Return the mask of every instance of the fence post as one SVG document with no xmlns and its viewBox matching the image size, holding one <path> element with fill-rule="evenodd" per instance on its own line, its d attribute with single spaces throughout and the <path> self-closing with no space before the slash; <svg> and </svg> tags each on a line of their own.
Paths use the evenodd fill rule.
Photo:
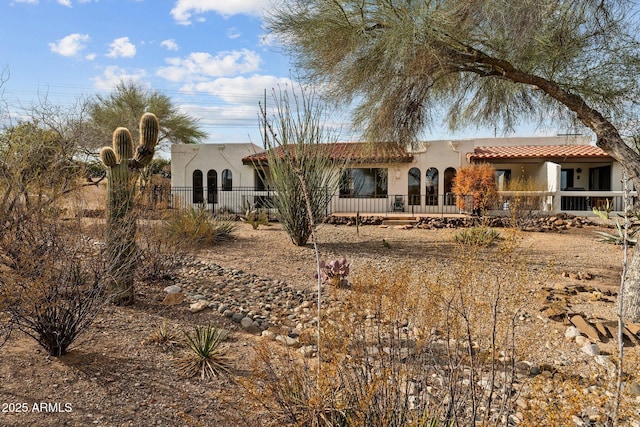
<svg viewBox="0 0 640 427">
<path fill-rule="evenodd" d="M 273 218 L 272 217 L 273 204 L 271 200 L 270 193 L 270 187 L 271 186 L 267 185 L 267 196 L 266 201 L 267 207 L 268 219 L 270 222 Z"/>
</svg>

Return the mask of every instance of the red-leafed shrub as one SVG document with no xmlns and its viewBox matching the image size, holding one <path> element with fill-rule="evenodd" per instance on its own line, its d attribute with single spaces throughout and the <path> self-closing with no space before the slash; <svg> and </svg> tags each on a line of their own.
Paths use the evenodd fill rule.
<svg viewBox="0 0 640 427">
<path fill-rule="evenodd" d="M 496 187 L 495 170 L 490 164 L 472 164 L 459 169 L 454 179 L 453 190 L 456 196 L 456 206 L 462 210 L 471 209 L 475 214 L 479 214 L 489 208 L 496 195 Z M 470 198 L 472 195 L 473 206 L 467 206 Z"/>
</svg>

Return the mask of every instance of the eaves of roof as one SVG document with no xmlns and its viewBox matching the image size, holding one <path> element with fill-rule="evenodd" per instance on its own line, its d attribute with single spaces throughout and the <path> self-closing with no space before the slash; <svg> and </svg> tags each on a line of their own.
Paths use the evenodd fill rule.
<svg viewBox="0 0 640 427">
<path fill-rule="evenodd" d="M 341 142 L 337 143 L 318 144 L 315 146 L 326 152 L 330 159 L 337 162 L 348 162 L 352 164 L 362 164 L 409 163 L 413 161 L 413 156 L 404 149 L 396 144 L 392 143 L 372 143 L 356 142 L 348 143 Z M 244 157 L 242 160 L 244 165 L 259 164 L 268 164 L 269 154 L 266 149 L 265 151 Z M 284 148 L 281 146 L 274 148 L 279 156 L 284 156 Z M 292 146 L 288 148 L 292 151 L 296 148 Z"/>
</svg>

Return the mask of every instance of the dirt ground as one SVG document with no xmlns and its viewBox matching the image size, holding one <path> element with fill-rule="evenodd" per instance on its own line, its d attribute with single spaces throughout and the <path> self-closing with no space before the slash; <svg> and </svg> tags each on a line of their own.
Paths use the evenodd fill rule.
<svg viewBox="0 0 640 427">
<path fill-rule="evenodd" d="M 32 339 L 15 332 L 0 351 L 0 426 L 119 426 L 242 425 L 253 426 L 267 423 L 258 416 L 260 407 L 234 379 L 247 377 L 254 364 L 255 346 L 264 338 L 246 333 L 214 309 L 194 314 L 187 311 L 188 305 L 162 306 L 164 283 L 138 285 L 135 305 L 127 307 L 106 307 L 91 327 L 73 346 L 68 354 L 59 358 L 49 357 Z M 594 226 L 557 233 L 523 233 L 518 238 L 530 268 L 551 269 L 549 283 L 530 283 L 532 291 L 543 286 L 571 286 L 577 283 L 614 294 L 619 287 L 623 253 L 620 247 L 597 242 Z M 382 267 L 399 263 L 415 264 L 434 257 L 445 261 L 458 256 L 451 229 L 428 230 L 370 226 L 360 228 L 358 234 L 355 227 L 324 225 L 319 232 L 320 251 L 324 259 L 348 258 L 354 272 L 372 264 Z M 254 230 L 247 224 L 240 224 L 232 239 L 212 249 L 197 251 L 197 256 L 225 267 L 237 268 L 259 276 L 282 280 L 296 288 L 314 288 L 315 257 L 312 246 L 295 247 L 278 224 Z M 234 375 L 209 381 L 181 377 L 175 365 L 175 355 L 145 342 L 164 321 L 174 331 L 191 330 L 195 324 L 217 324 L 231 330 L 230 351 L 235 360 Z M 567 351 L 579 352 L 562 340 L 566 324 L 546 319 L 541 315 L 538 301 L 531 299 L 531 306 L 526 308 L 534 317 L 531 331 L 543 330 L 547 340 Z M 576 295 L 571 308 L 586 315 L 615 320 L 615 306 L 611 297 L 595 301 Z M 553 349 L 546 348 L 541 356 L 554 360 Z M 578 280 L 576 273 L 590 274 L 590 280 Z M 629 352 L 638 352 L 633 346 Z"/>
</svg>

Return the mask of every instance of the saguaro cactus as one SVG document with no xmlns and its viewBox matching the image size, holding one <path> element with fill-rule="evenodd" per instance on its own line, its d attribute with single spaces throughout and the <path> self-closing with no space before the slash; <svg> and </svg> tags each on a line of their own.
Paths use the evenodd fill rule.
<svg viewBox="0 0 640 427">
<path fill-rule="evenodd" d="M 125 305 L 133 303 L 134 297 L 134 275 L 136 264 L 136 216 L 133 208 L 136 194 L 136 183 L 140 169 L 149 164 L 153 157 L 158 139 L 159 124 L 155 114 L 145 113 L 140 120 L 140 141 L 134 153 L 132 137 L 128 129 L 121 127 L 114 130 L 112 147 L 103 147 L 100 153 L 100 157 L 107 170 L 107 227 L 106 248 L 109 264 L 111 287 L 111 296 L 116 305 Z"/>
</svg>

